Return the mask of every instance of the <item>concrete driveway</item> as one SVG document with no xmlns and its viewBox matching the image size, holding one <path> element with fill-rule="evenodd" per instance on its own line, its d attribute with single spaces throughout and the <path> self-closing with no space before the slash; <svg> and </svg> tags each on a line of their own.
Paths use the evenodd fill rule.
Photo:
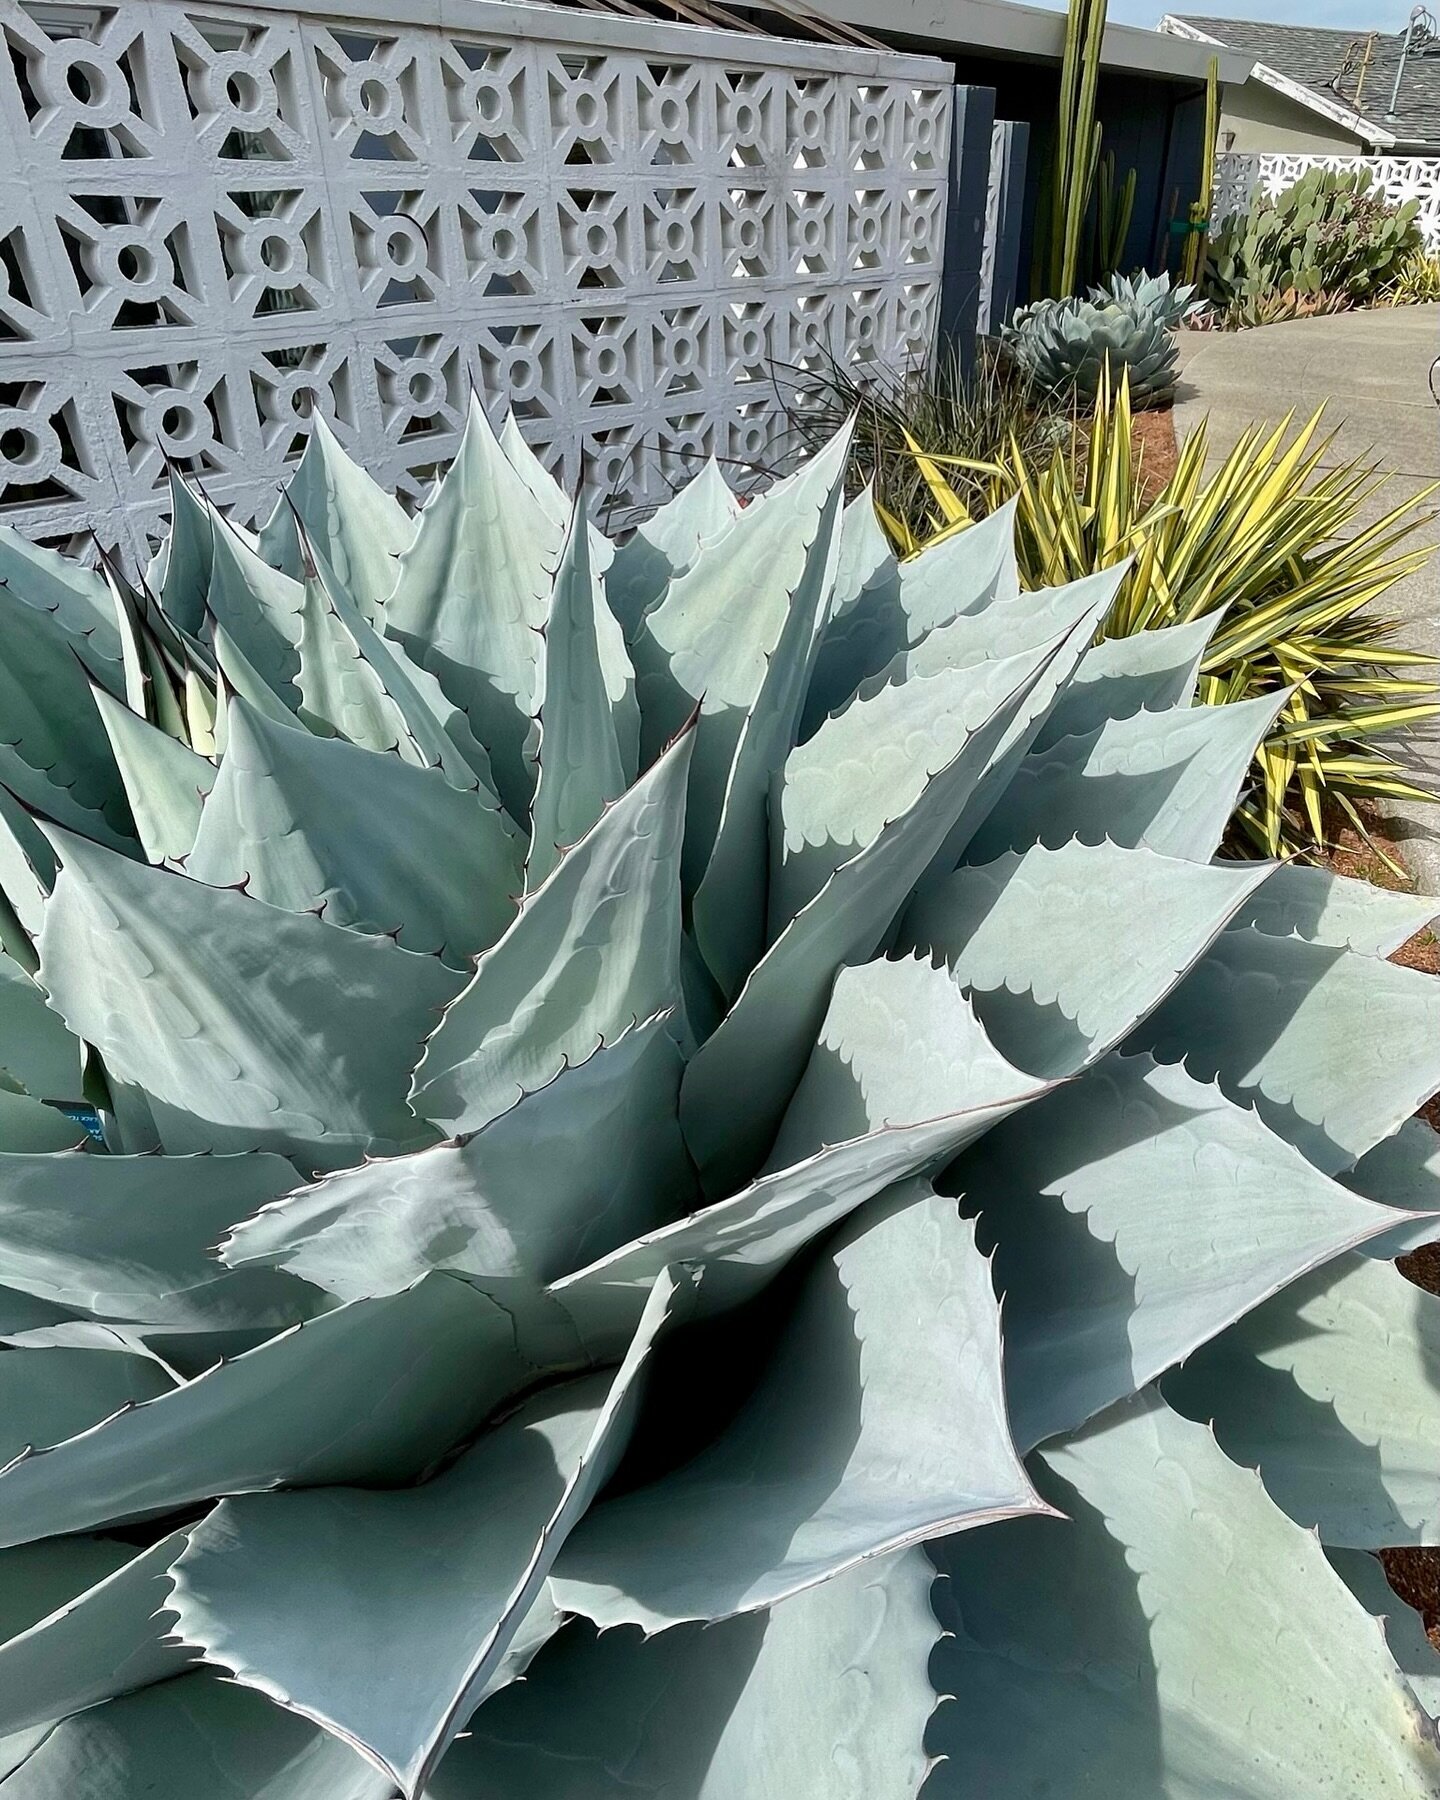
<svg viewBox="0 0 1440 1800">
<path fill-rule="evenodd" d="M 1182 375 L 1175 412 L 1176 431 L 1183 441 L 1208 412 L 1211 453 L 1223 455 L 1253 420 L 1277 421 L 1292 407 L 1302 420 L 1326 400 L 1328 427 L 1339 430 L 1330 456 L 1338 463 L 1371 453 L 1392 475 L 1383 502 L 1384 508 L 1440 478 L 1440 412 L 1429 390 L 1429 367 L 1440 354 L 1440 305 L 1355 312 L 1231 333 L 1179 333 Z M 1381 605 L 1407 619 L 1409 644 L 1440 655 L 1440 559 L 1437 555 L 1425 569 L 1389 591 Z M 1440 894 L 1440 807 L 1396 809 L 1396 836 L 1423 892 Z M 1427 729 L 1413 739 L 1416 760 L 1440 790 L 1440 730 Z M 1426 528 L 1425 538 L 1440 546 L 1440 520 Z"/>
</svg>

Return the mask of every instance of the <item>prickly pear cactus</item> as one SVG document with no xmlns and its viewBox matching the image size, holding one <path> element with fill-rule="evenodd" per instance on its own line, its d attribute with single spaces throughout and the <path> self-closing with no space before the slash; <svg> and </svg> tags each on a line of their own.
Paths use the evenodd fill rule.
<svg viewBox="0 0 1440 1800">
<path fill-rule="evenodd" d="M 1343 170 L 1313 168 L 1275 197 L 1256 190 L 1246 210 L 1227 219 L 1215 234 L 1208 252 L 1207 288 L 1236 325 L 1261 323 L 1281 309 L 1288 314 L 1335 310 L 1369 301 L 1387 287 L 1422 243 L 1418 198 L 1393 206 L 1365 168 Z"/>
<path fill-rule="evenodd" d="M 1435 1661 L 1414 1628 L 1386 1646 L 1372 1549 L 1440 1537 L 1439 1305 L 1385 1260 L 1440 1233 L 1440 1155 L 1414 1107 L 1440 1083 L 1440 1002 L 1433 979 L 1383 961 L 1429 907 L 1306 868 L 1212 860 L 1272 703 L 1189 705 L 1210 622 L 1094 644 L 1121 571 L 1022 595 L 1005 513 L 897 568 L 865 499 L 843 505 L 846 435 L 742 512 L 713 467 L 618 547 L 477 409 L 458 460 L 413 522 L 317 428 L 281 512 L 252 540 L 178 483 L 170 542 L 142 584 L 0 539 L 0 974 L 0 1434 L 0 1795 L 5 1800 L 817 1800 L 1095 1793 L 1125 1799 L 1440 1794 Z"/>
</svg>

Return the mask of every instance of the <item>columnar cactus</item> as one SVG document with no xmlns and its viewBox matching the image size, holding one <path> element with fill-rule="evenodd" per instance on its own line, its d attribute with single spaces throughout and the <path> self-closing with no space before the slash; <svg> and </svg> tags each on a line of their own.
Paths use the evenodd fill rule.
<svg viewBox="0 0 1440 1800">
<path fill-rule="evenodd" d="M 865 499 L 843 504 L 846 434 L 742 512 L 713 467 L 618 547 L 476 408 L 460 455 L 414 523 L 316 429 L 284 507 L 254 541 L 178 484 L 170 545 L 144 584 L 96 575 L 9 536 L 0 543 L 0 939 L 7 1006 L 0 1015 L 0 1432 L 0 1792 L 5 1800 L 625 1800 L 910 1800 L 1032 1795 L 1440 1795 L 1435 1665 L 1398 1668 L 1376 1622 L 1373 1548 L 1440 1535 L 1439 1307 L 1384 1259 L 1440 1233 L 1440 1158 L 1414 1107 L 1440 1084 L 1440 989 L 1384 959 L 1428 907 L 1308 868 L 1211 860 L 1273 702 L 1190 706 L 1209 622 L 1095 645 L 1121 571 L 1022 595 L 1004 513 L 897 567 Z"/>
</svg>

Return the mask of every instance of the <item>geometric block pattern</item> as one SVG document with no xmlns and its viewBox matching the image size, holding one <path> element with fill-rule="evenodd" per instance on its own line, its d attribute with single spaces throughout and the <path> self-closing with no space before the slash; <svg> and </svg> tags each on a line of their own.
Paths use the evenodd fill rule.
<svg viewBox="0 0 1440 1800">
<path fill-rule="evenodd" d="M 342 25 L 333 13 L 136 0 L 85 6 L 0 4 L 0 156 L 0 520 L 72 549 L 93 536 L 135 560 L 159 534 L 167 462 L 176 461 L 243 524 L 267 516 L 315 406 L 368 467 L 415 505 L 454 451 L 472 386 L 498 411 L 509 402 L 546 463 L 620 507 L 656 501 L 711 451 L 739 466 L 771 461 L 776 449 L 775 366 L 872 356 L 894 365 L 929 352 L 938 315 L 953 91 L 947 66 L 926 59 L 474 0 L 463 29 L 402 25 L 372 0 Z"/>
<path fill-rule="evenodd" d="M 1368 169 L 1372 174 L 1372 186 L 1396 206 L 1413 199 L 1420 202 L 1417 219 L 1427 250 L 1440 252 L 1440 159 L 1421 157 L 1356 157 L 1325 155 L 1232 152 L 1217 156 L 1212 214 L 1215 225 L 1248 207 L 1251 195 L 1258 188 L 1272 199 L 1292 185 L 1313 167 L 1340 170 Z"/>
</svg>

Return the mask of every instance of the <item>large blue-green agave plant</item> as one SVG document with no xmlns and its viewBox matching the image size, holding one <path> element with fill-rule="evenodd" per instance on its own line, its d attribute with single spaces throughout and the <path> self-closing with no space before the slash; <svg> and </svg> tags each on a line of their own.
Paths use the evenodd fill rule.
<svg viewBox="0 0 1440 1800">
<path fill-rule="evenodd" d="M 510 425 L 497 439 L 477 406 L 458 459 L 414 522 L 317 427 L 281 511 L 253 540 L 177 482 L 170 544 L 142 584 L 0 540 L 0 1070 L 0 1800 L 911 1800 L 1220 1800 L 1440 1796 L 1440 1664 L 1366 1552 L 1440 1541 L 1440 1305 L 1386 1260 L 1440 1234 L 1438 1140 L 1409 1115 L 1440 1082 L 1440 983 L 1384 961 L 1428 907 L 1311 869 L 1213 860 L 1239 785 L 1278 702 L 1190 706 L 1212 621 L 1096 645 L 1119 569 L 1057 591 L 1019 592 L 1006 512 L 897 568 L 865 499 L 844 505 L 845 434 L 743 511 L 712 467 L 618 548 L 569 505 Z"/>
</svg>

